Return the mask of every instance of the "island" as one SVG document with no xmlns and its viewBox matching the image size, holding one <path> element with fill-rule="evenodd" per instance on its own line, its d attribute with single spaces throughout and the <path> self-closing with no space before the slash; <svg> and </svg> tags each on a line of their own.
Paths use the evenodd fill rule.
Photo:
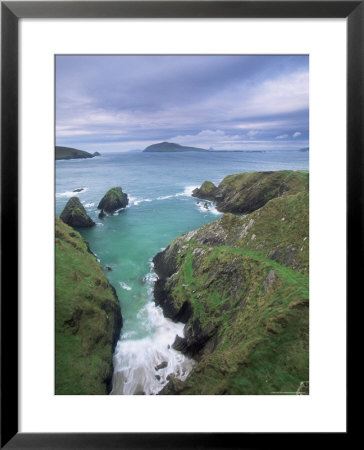
<svg viewBox="0 0 364 450">
<path fill-rule="evenodd" d="M 145 152 L 159 152 L 163 153 L 172 152 L 207 152 L 210 150 L 195 147 L 185 146 L 179 145 L 181 144 L 166 142 L 162 142 L 160 143 L 154 144 L 147 147 L 142 151 Z"/>
<path fill-rule="evenodd" d="M 88 152 L 81 150 L 69 147 L 57 146 L 55 146 L 55 160 L 59 160 L 82 159 L 93 158 L 97 156 L 101 156 L 99 152 L 95 152 L 92 154 Z"/>
</svg>

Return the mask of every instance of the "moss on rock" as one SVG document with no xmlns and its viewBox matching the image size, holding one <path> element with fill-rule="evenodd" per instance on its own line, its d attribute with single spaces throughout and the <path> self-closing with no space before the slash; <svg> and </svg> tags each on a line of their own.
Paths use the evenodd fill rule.
<svg viewBox="0 0 364 450">
<path fill-rule="evenodd" d="M 120 187 L 114 187 L 109 189 L 100 202 L 97 208 L 101 210 L 111 214 L 117 210 L 123 208 L 127 206 L 129 202 L 127 194 L 123 193 L 122 188 Z"/>
<path fill-rule="evenodd" d="M 115 346 L 120 335 L 122 320 L 119 302 L 114 289 L 107 280 L 100 266 L 89 250 L 87 242 L 79 234 L 56 217 L 55 239 L 56 247 L 56 265 L 55 340 L 56 351 L 55 372 L 55 393 L 65 395 L 79 395 L 106 394 L 110 391 L 113 368 L 112 363 L 112 358 Z"/>
<path fill-rule="evenodd" d="M 94 221 L 88 216 L 86 211 L 78 197 L 71 197 L 68 201 L 60 216 L 63 222 L 72 227 L 80 228 L 85 227 L 90 227 L 95 225 Z"/>
</svg>

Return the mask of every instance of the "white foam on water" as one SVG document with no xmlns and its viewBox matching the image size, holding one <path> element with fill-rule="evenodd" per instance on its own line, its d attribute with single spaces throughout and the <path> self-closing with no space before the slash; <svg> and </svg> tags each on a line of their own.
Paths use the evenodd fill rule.
<svg viewBox="0 0 364 450">
<path fill-rule="evenodd" d="M 85 202 L 84 207 L 89 208 L 93 207 L 95 204 L 92 202 L 88 203 L 86 203 Z"/>
<path fill-rule="evenodd" d="M 168 382 L 167 377 L 171 374 L 184 381 L 194 366 L 195 362 L 171 347 L 177 336 L 184 337 L 184 324 L 174 322 L 164 317 L 162 309 L 153 302 L 153 285 L 158 277 L 153 270 L 153 262 L 150 261 L 151 270 L 145 277 L 148 287 L 149 300 L 136 316 L 144 329 L 148 331 L 148 336 L 140 339 L 131 339 L 132 335 L 130 332 L 123 333 L 116 347 L 113 359 L 114 369 L 112 395 L 134 395 L 143 394 L 150 395 L 157 394 Z"/>
<path fill-rule="evenodd" d="M 195 185 L 191 186 L 190 184 L 189 186 L 185 186 L 185 188 L 183 192 L 175 195 L 176 197 L 183 196 L 192 196 L 193 190 L 199 187 L 200 186 Z"/>
<path fill-rule="evenodd" d="M 174 195 L 169 195 L 157 197 L 157 200 L 163 200 L 172 198 L 176 196 L 176 194 L 172 194 Z"/>
<path fill-rule="evenodd" d="M 132 290 L 132 287 L 131 287 L 124 282 L 120 281 L 119 283 L 122 289 L 129 291 Z"/>
<path fill-rule="evenodd" d="M 143 202 L 152 202 L 152 199 L 148 198 L 143 198 L 141 199 L 135 199 L 133 202 L 134 205 L 138 205 Z"/>
<path fill-rule="evenodd" d="M 56 193 L 56 197 L 70 197 L 77 196 L 81 194 L 82 194 L 88 190 L 87 186 L 86 188 L 85 186 L 82 191 L 78 192 L 68 191 L 66 191 L 62 193 Z"/>
<path fill-rule="evenodd" d="M 208 201 L 202 200 L 201 202 L 197 203 L 196 204 L 196 205 L 198 209 L 201 213 L 209 213 L 215 215 L 221 215 L 224 213 L 219 212 L 216 207 L 213 203 Z M 205 206 L 206 204 L 206 208 Z"/>
</svg>

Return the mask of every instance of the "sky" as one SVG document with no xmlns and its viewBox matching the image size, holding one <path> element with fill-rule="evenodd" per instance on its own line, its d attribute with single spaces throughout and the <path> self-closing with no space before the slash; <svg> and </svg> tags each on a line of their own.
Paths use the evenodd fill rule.
<svg viewBox="0 0 364 450">
<path fill-rule="evenodd" d="M 308 147 L 309 131 L 309 59 L 307 55 L 158 55 L 123 55 L 81 55 L 58 55 L 56 59 L 56 144 L 89 151 L 112 152 L 143 149 L 149 145 L 163 141 L 174 142 L 184 145 L 221 150 L 243 150 L 296 149 Z"/>
</svg>

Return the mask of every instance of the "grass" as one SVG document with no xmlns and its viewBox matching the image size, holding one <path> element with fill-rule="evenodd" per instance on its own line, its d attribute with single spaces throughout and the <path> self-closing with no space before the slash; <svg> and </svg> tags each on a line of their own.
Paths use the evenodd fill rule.
<svg viewBox="0 0 364 450">
<path fill-rule="evenodd" d="M 101 268 L 94 257 L 88 250 L 88 246 L 79 233 L 56 218 L 56 288 L 55 321 L 56 359 L 55 363 L 56 377 L 55 393 L 60 394 L 76 395 L 81 394 L 107 394 L 107 387 L 111 374 L 112 353 L 115 339 L 120 334 L 121 319 L 119 302 Z"/>
<path fill-rule="evenodd" d="M 309 320 L 308 307 L 309 301 L 308 248 L 308 191 L 300 183 L 306 186 L 307 172 L 295 173 L 294 180 L 301 191 L 271 199 L 260 209 L 244 217 L 227 214 L 215 222 L 206 225 L 187 238 L 183 236 L 173 242 L 171 248 L 178 248 L 176 267 L 178 271 L 166 280 L 166 293 L 177 308 L 187 301 L 191 304 L 193 312 L 190 322 L 196 322 L 209 333 L 210 343 L 200 355 L 198 364 L 184 383 L 172 380 L 165 393 L 198 394 L 257 394 L 296 393 L 301 383 L 309 379 Z M 285 179 L 289 178 L 293 172 L 285 171 Z M 248 178 L 255 175 L 247 174 Z"/>
</svg>

